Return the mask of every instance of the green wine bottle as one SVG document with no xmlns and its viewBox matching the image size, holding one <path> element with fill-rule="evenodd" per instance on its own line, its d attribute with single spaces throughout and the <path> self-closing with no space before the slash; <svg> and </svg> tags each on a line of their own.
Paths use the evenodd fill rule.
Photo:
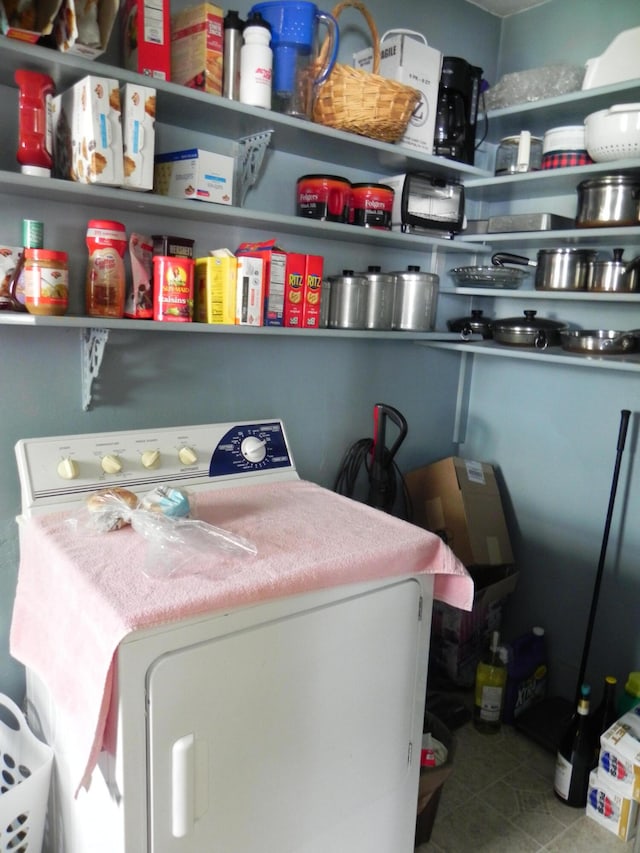
<svg viewBox="0 0 640 853">
<path fill-rule="evenodd" d="M 593 727 L 589 716 L 590 686 L 582 684 L 577 709 L 560 740 L 556 760 L 554 783 L 554 790 L 557 797 L 568 805 L 577 808 L 584 808 L 586 804 L 589 776 L 591 771 L 597 764 Z"/>
</svg>

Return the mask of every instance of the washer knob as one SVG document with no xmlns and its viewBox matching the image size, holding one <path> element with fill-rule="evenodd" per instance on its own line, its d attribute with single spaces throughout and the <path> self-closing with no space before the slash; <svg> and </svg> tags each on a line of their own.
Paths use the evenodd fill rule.
<svg viewBox="0 0 640 853">
<path fill-rule="evenodd" d="M 248 436 L 241 442 L 241 451 L 245 459 L 250 462 L 255 463 L 259 463 L 263 461 L 266 455 L 266 445 L 265 441 L 260 439 L 255 436 Z"/>
<path fill-rule="evenodd" d="M 59 477 L 66 480 L 72 480 L 78 477 L 78 467 L 76 462 L 72 459 L 68 457 L 64 457 L 58 464 L 57 471 Z"/>
<path fill-rule="evenodd" d="M 104 472 L 108 474 L 116 474 L 122 472 L 122 463 L 119 457 L 114 454 L 106 454 L 101 461 L 101 466 Z"/>
<path fill-rule="evenodd" d="M 141 460 L 142 464 L 145 469 L 153 469 L 158 467 L 160 460 L 160 451 L 156 450 L 148 450 L 142 453 Z"/>
<path fill-rule="evenodd" d="M 196 453 L 192 448 L 187 446 L 183 446 L 178 452 L 178 457 L 180 461 L 183 465 L 190 466 L 196 463 L 198 458 Z"/>
</svg>

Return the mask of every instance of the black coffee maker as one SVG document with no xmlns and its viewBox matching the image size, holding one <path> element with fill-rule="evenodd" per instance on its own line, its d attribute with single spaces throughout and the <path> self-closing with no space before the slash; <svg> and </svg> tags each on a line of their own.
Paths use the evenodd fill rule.
<svg viewBox="0 0 640 853">
<path fill-rule="evenodd" d="M 443 60 L 438 97 L 434 143 L 434 154 L 474 165 L 475 137 L 480 87 L 483 69 L 472 65 L 462 58 L 445 56 Z"/>
</svg>

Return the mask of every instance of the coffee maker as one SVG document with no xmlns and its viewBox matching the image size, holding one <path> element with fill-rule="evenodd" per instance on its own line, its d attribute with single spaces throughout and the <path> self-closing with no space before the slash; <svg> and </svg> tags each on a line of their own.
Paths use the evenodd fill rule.
<svg viewBox="0 0 640 853">
<path fill-rule="evenodd" d="M 473 165 L 475 150 L 475 135 L 480 87 L 483 69 L 472 65 L 462 58 L 445 56 L 443 60 L 438 97 L 434 143 L 434 154 Z"/>
</svg>

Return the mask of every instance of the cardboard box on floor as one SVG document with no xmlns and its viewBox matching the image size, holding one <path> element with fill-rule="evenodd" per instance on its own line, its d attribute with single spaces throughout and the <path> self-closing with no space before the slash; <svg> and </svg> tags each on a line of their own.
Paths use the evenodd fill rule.
<svg viewBox="0 0 640 853">
<path fill-rule="evenodd" d="M 513 567 L 513 555 L 495 471 L 490 464 L 453 457 L 448 457 L 410 472 L 404 476 L 412 505 L 414 523 L 440 535 L 468 569 L 474 581 L 475 589 L 472 611 L 468 612 L 436 601 L 433 608 L 430 656 L 430 671 L 461 687 L 470 687 L 474 683 L 477 664 L 493 630 L 500 630 L 505 601 L 517 585 L 518 574 Z"/>
<path fill-rule="evenodd" d="M 414 523 L 438 534 L 450 547 L 467 568 L 474 565 L 501 565 L 513 563 L 513 555 L 495 472 L 490 464 L 454 457 L 449 457 L 409 472 L 404 476 L 412 504 Z"/>
</svg>

